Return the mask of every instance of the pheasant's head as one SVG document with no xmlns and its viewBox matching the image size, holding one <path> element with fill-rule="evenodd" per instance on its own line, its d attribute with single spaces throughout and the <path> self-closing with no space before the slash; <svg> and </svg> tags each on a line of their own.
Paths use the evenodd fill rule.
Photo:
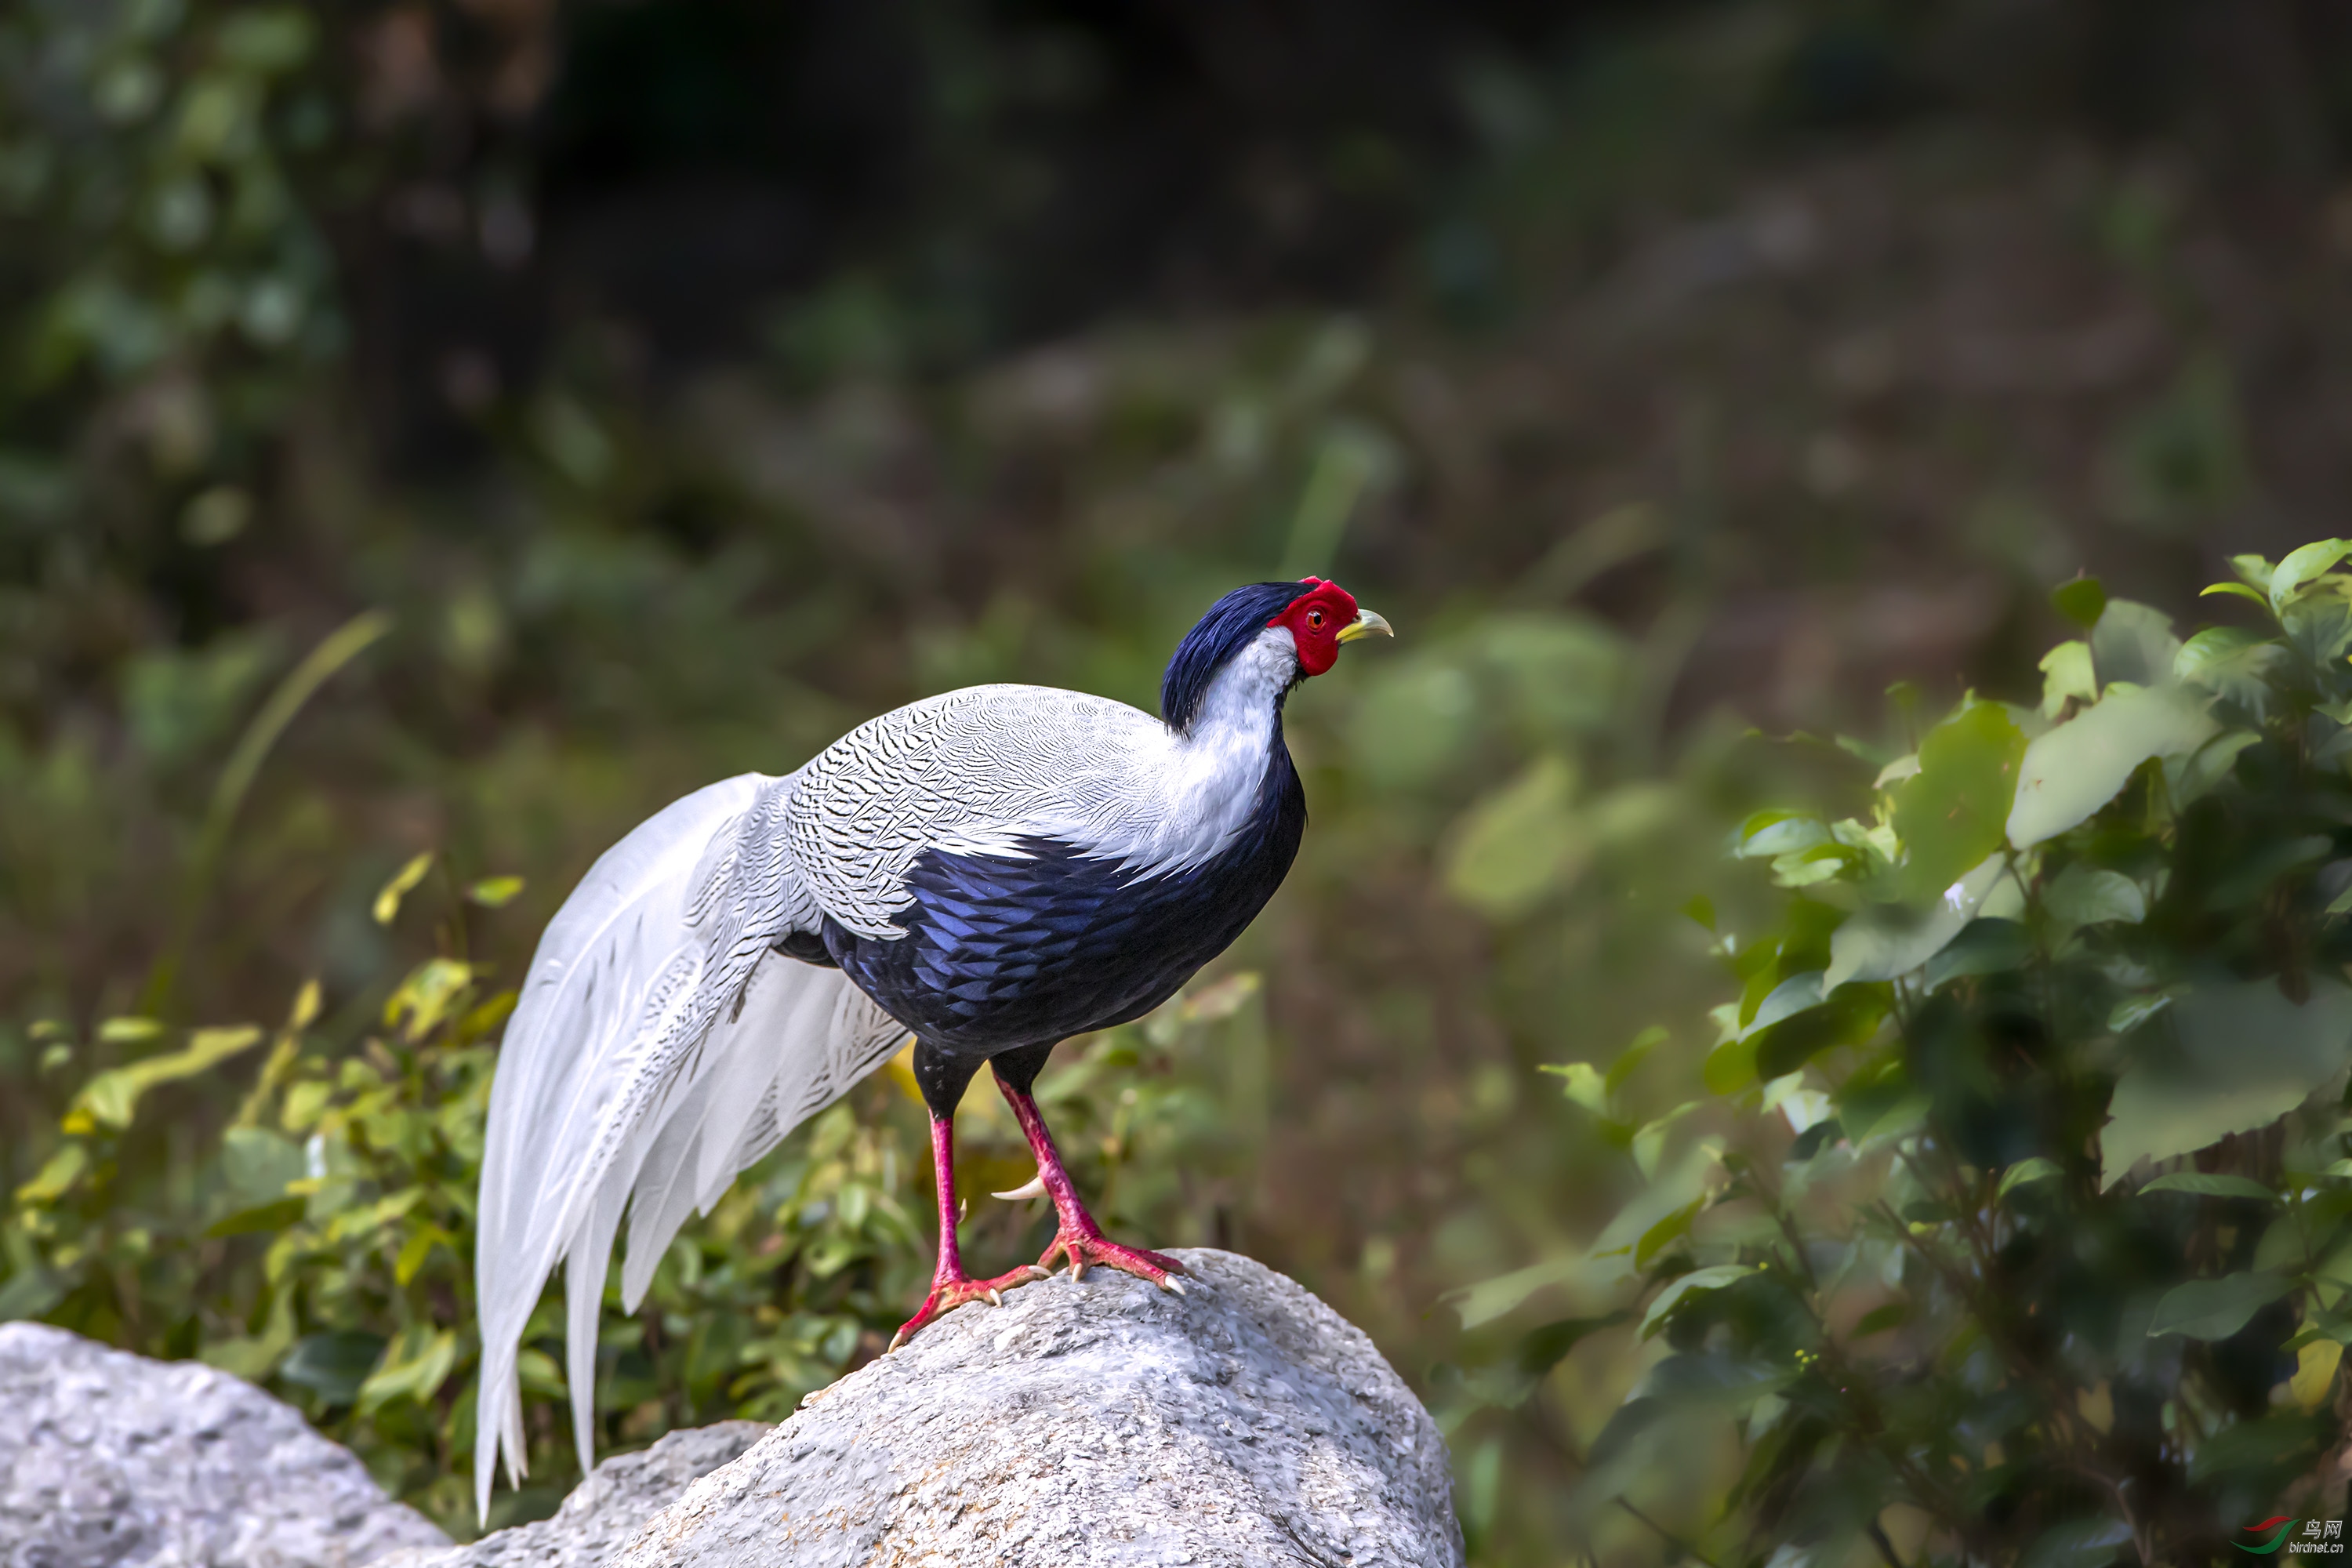
<svg viewBox="0 0 2352 1568">
<path fill-rule="evenodd" d="M 1269 700 L 1276 701 L 1296 681 L 1328 671 L 1335 664 L 1339 645 L 1371 634 L 1394 635 L 1388 622 L 1376 613 L 1361 608 L 1352 595 L 1335 583 L 1310 576 L 1297 583 L 1260 583 L 1236 589 L 1221 598 L 1178 646 L 1162 682 L 1162 715 L 1172 729 L 1189 731 L 1214 681 L 1240 662 L 1266 678 Z"/>
<path fill-rule="evenodd" d="M 1352 595 L 1335 583 L 1308 576 L 1303 580 L 1304 590 L 1267 623 L 1268 627 L 1287 629 L 1293 637 L 1302 675 L 1315 676 L 1327 672 L 1336 660 L 1339 644 L 1370 635 L 1394 636 L 1389 623 L 1378 614 L 1361 608 Z"/>
</svg>

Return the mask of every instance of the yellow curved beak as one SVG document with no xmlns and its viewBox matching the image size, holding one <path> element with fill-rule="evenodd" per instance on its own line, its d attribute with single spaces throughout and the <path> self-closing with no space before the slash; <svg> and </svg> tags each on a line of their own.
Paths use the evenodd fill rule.
<svg viewBox="0 0 2352 1568">
<path fill-rule="evenodd" d="M 1339 643 L 1345 643 L 1373 635 L 1394 637 L 1393 629 L 1386 619 L 1375 612 L 1360 607 L 1358 616 L 1349 626 L 1339 632 L 1337 639 Z"/>
</svg>

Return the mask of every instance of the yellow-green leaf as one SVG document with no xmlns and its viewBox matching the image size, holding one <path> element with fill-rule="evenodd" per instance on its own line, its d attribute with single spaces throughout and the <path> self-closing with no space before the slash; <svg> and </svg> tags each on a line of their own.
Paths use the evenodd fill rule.
<svg viewBox="0 0 2352 1568">
<path fill-rule="evenodd" d="M 2090 645 L 2084 640 L 2072 640 L 2060 644 L 2042 658 L 2039 666 L 2044 675 L 2044 691 L 2041 710 L 2045 717 L 2055 719 L 2070 699 L 2088 702 L 2096 700 L 2098 690 Z"/>
<path fill-rule="evenodd" d="M 1568 1099 L 1596 1116 L 1607 1115 L 1608 1093 L 1603 1075 L 1589 1063 L 1576 1062 L 1565 1064 L 1546 1064 L 1537 1069 L 1564 1079 L 1563 1092 Z"/>
<path fill-rule="evenodd" d="M 427 1225 L 412 1234 L 401 1249 L 395 1260 L 394 1272 L 396 1283 L 404 1289 L 411 1283 L 421 1269 L 436 1246 L 455 1244 L 448 1233 L 437 1226 Z"/>
<path fill-rule="evenodd" d="M 522 891 L 525 886 L 524 879 L 517 876 L 500 876 L 478 879 L 467 889 L 467 897 L 472 903 L 488 908 L 499 908 L 509 902 Z"/>
<path fill-rule="evenodd" d="M 157 1085 L 197 1076 L 258 1042 L 263 1037 L 260 1028 L 250 1025 L 197 1030 L 191 1037 L 190 1044 L 180 1051 L 149 1058 L 101 1073 L 87 1083 L 75 1100 L 74 1109 L 97 1125 L 118 1131 L 129 1127 L 142 1095 Z"/>
<path fill-rule="evenodd" d="M 2270 604 L 2274 610 L 2283 610 L 2289 600 L 2307 584 L 2330 569 L 2352 551 L 2352 541 L 2339 538 L 2315 542 L 2300 547 L 2282 559 L 2272 576 L 2269 590 Z"/>
<path fill-rule="evenodd" d="M 467 994 L 474 974 L 473 966 L 461 961 L 438 957 L 427 961 L 409 974 L 387 1002 L 384 1014 L 385 1024 L 401 1027 L 405 1040 L 418 1042 L 440 1024 Z"/>
<path fill-rule="evenodd" d="M 2000 704 L 1977 701 L 1930 731 L 1919 749 L 1920 772 L 1896 789 L 1894 825 L 1906 850 L 1902 881 L 1906 901 L 1923 906 L 1936 900 L 1999 848 L 2018 788 L 2021 760 L 2027 752 L 2026 738 Z"/>
<path fill-rule="evenodd" d="M 65 1195 L 89 1169 L 88 1147 L 77 1142 L 67 1143 L 53 1153 L 35 1176 L 16 1189 L 16 1199 L 19 1204 L 51 1205 Z"/>
<path fill-rule="evenodd" d="M 380 925 L 390 925 L 395 918 L 404 898 L 420 883 L 430 869 L 435 853 L 427 850 L 414 857 L 387 882 L 375 898 L 372 910 L 373 919 Z"/>
<path fill-rule="evenodd" d="M 2320 1338 L 2304 1345 L 2298 1352 L 2297 1369 L 2290 1382 L 2290 1391 L 2296 1403 L 2307 1410 L 2315 1410 L 2326 1402 L 2332 1389 L 2345 1347 L 2333 1338 Z"/>
</svg>

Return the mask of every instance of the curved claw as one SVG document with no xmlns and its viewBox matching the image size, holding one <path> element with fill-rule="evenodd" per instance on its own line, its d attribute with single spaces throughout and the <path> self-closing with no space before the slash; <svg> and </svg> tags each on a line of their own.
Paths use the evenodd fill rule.
<svg viewBox="0 0 2352 1568">
<path fill-rule="evenodd" d="M 1043 1271 L 1028 1264 L 984 1281 L 958 1277 L 936 1281 L 919 1311 L 896 1332 L 884 1354 L 892 1353 L 930 1322 L 959 1307 L 973 1301 L 984 1301 L 992 1306 L 1003 1306 L 1003 1292 L 1044 1277 Z"/>
<path fill-rule="evenodd" d="M 1058 1252 L 1067 1258 L 1072 1279 L 1083 1279 L 1088 1267 L 1099 1265 L 1132 1274 L 1175 1294 L 1185 1294 L 1171 1277 L 1184 1272 L 1184 1265 L 1174 1258 L 1112 1242 L 1098 1234 L 1090 1235 L 1066 1230 L 1058 1232 L 1040 1259 L 1041 1266 L 1050 1263 Z"/>
</svg>

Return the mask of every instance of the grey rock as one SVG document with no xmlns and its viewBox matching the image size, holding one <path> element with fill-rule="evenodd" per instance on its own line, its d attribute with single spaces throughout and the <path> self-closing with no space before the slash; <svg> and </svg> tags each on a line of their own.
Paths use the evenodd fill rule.
<svg viewBox="0 0 2352 1568">
<path fill-rule="evenodd" d="M 1031 1568 L 1192 1563 L 1220 1568 L 1451 1568 L 1464 1560 L 1444 1446 L 1433 1420 L 1366 1337 L 1299 1286 L 1246 1258 L 1206 1248 L 1178 1253 L 1190 1268 L 1181 1298 L 1108 1269 L 1075 1282 L 1063 1274 L 1006 1294 L 1003 1307 L 966 1306 L 816 1396 L 740 1458 L 692 1484 L 678 1501 L 653 1517 L 618 1559 L 619 1568 L 844 1568 L 853 1565 Z"/>
<path fill-rule="evenodd" d="M 387 1498 L 352 1454 L 311 1430 L 298 1412 L 249 1384 L 200 1363 L 158 1362 L 108 1348 L 45 1324 L 0 1323 L 0 1564 L 7 1568 L 355 1568 L 398 1548 L 447 1544 L 447 1537 L 421 1514 Z"/>
<path fill-rule="evenodd" d="M 772 1428 L 761 1422 L 740 1421 L 668 1433 L 647 1449 L 604 1460 L 550 1519 L 495 1532 L 470 1545 L 437 1551 L 409 1549 L 377 1561 L 371 1568 L 593 1568 L 606 1562 L 661 1508 L 676 1500 L 690 1483 L 744 1454 Z"/>
</svg>

